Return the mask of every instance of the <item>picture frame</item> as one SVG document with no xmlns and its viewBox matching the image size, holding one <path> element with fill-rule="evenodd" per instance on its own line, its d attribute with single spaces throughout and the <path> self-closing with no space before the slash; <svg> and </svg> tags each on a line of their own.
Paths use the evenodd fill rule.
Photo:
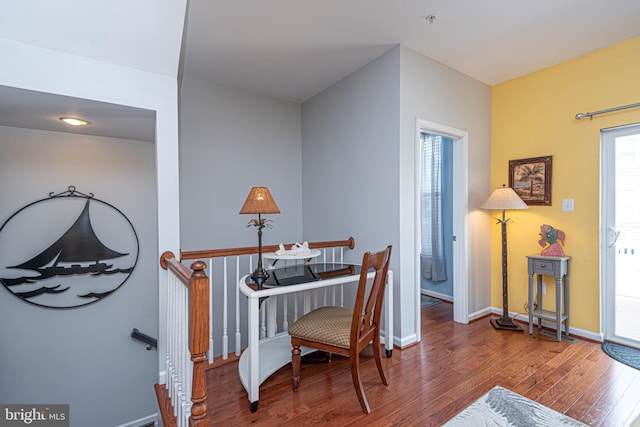
<svg viewBox="0 0 640 427">
<path fill-rule="evenodd" d="M 531 205 L 552 206 L 552 156 L 543 156 L 539 157 L 514 160 L 509 160 L 509 185 L 520 197 L 527 205 Z"/>
</svg>

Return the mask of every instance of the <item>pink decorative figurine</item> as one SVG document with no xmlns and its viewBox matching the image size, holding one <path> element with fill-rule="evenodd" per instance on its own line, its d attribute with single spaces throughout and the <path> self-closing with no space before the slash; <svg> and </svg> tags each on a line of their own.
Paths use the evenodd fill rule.
<svg viewBox="0 0 640 427">
<path fill-rule="evenodd" d="M 557 256 L 559 257 L 564 256 L 563 246 L 565 241 L 565 234 L 562 230 L 556 229 L 550 225 L 545 224 L 540 226 L 540 236 L 541 238 L 538 242 L 543 249 L 540 255 L 549 256 Z"/>
</svg>

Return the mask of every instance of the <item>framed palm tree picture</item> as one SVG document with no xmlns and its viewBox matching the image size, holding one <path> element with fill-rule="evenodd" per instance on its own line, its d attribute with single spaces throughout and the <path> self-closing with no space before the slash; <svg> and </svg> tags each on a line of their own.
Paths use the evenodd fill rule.
<svg viewBox="0 0 640 427">
<path fill-rule="evenodd" d="M 541 157 L 513 160 L 509 160 L 509 185 L 521 198 L 528 205 L 536 205 L 551 206 L 551 200 L 552 156 L 545 156 Z"/>
</svg>

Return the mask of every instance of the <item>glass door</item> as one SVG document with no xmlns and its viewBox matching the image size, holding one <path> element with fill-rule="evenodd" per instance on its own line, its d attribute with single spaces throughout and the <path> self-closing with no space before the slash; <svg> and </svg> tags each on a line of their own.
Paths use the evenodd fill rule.
<svg viewBox="0 0 640 427">
<path fill-rule="evenodd" d="M 640 261 L 640 124 L 616 128 L 602 131 L 602 184 L 601 251 L 603 311 L 602 318 L 604 323 L 605 339 L 640 348 Z"/>
</svg>

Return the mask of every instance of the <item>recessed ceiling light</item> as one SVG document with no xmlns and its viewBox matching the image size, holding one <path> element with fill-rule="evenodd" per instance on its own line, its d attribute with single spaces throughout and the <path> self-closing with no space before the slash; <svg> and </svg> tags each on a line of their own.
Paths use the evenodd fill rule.
<svg viewBox="0 0 640 427">
<path fill-rule="evenodd" d="M 59 119 L 65 123 L 72 126 L 82 126 L 87 125 L 91 122 L 78 118 L 68 117 L 60 117 Z"/>
</svg>

